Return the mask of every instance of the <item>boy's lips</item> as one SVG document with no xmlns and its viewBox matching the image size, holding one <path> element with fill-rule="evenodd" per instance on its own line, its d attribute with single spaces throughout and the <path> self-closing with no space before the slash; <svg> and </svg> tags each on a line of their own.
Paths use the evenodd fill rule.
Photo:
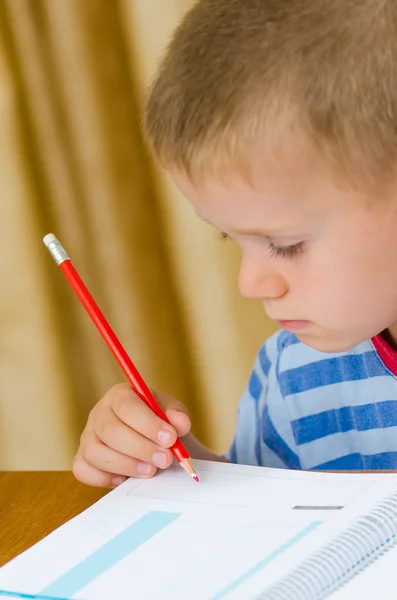
<svg viewBox="0 0 397 600">
<path fill-rule="evenodd" d="M 308 327 L 309 321 L 305 320 L 285 320 L 275 319 L 281 328 L 291 332 L 298 332 Z"/>
</svg>

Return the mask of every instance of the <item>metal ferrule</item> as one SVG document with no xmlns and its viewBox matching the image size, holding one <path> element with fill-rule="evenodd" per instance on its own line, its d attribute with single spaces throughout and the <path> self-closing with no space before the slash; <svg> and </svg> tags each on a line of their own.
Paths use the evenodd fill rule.
<svg viewBox="0 0 397 600">
<path fill-rule="evenodd" d="M 63 262 L 66 260 L 70 260 L 70 258 L 65 250 L 61 244 L 57 239 L 55 239 L 48 244 L 48 249 L 54 260 L 58 266 Z"/>
</svg>

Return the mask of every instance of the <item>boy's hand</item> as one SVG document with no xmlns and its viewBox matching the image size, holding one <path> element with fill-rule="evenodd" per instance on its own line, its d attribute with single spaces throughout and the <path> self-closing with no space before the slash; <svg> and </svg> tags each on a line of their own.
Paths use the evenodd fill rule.
<svg viewBox="0 0 397 600">
<path fill-rule="evenodd" d="M 125 383 L 117 385 L 108 391 L 91 411 L 80 441 L 80 446 L 73 463 L 73 473 L 78 480 L 89 485 L 108 488 L 114 488 L 129 476 L 146 478 L 154 475 L 158 468 L 165 469 L 173 463 L 173 456 L 169 448 L 175 443 L 177 436 L 182 437 L 190 431 L 191 423 L 186 409 L 179 401 L 163 393 L 154 392 L 156 399 L 166 414 L 172 426 L 157 417 L 153 412 L 133 391 L 130 385 Z"/>
</svg>

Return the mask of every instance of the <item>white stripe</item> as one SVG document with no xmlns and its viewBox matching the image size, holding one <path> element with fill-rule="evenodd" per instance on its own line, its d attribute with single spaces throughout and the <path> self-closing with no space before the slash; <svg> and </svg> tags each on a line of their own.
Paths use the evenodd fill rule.
<svg viewBox="0 0 397 600">
<path fill-rule="evenodd" d="M 256 403 L 247 390 L 243 396 L 240 403 L 239 412 L 239 419 L 236 434 L 236 445 L 237 459 L 240 464 L 253 465 L 258 465 L 255 454 L 255 445 L 257 433 L 257 416 Z"/>
<path fill-rule="evenodd" d="M 323 353 L 302 343 L 291 345 L 282 350 L 279 363 L 279 373 L 283 372 L 287 370 L 300 367 L 323 360 L 335 358 L 348 355 L 359 355 L 369 351 L 371 352 L 375 351 L 372 345 L 368 340 L 346 352 L 332 353 Z"/>
<path fill-rule="evenodd" d="M 299 454 L 302 459 L 302 467 L 310 469 L 320 464 L 331 461 L 349 454 L 358 453 L 365 455 L 370 455 L 385 452 L 392 452 L 397 451 L 397 426 L 384 429 L 376 429 L 365 431 L 359 431 L 339 432 L 326 437 L 318 439 L 303 445 L 299 446 Z"/>
<path fill-rule="evenodd" d="M 386 400 L 397 400 L 397 382 L 392 377 L 385 375 L 361 380 L 349 381 L 338 383 L 309 390 L 292 395 L 288 395 L 284 400 L 288 408 L 289 413 L 292 420 L 334 409 L 343 407 L 356 406 L 373 403 Z"/>
<path fill-rule="evenodd" d="M 275 378 L 270 378 L 268 386 L 268 390 L 267 403 L 270 417 L 274 426 L 284 441 L 294 452 L 297 452 L 296 447 L 296 442 L 292 430 L 290 413 L 281 394 L 281 393 Z"/>
</svg>

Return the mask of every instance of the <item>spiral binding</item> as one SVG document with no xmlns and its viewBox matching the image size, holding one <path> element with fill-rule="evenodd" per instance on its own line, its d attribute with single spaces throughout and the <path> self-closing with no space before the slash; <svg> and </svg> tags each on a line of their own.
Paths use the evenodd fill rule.
<svg viewBox="0 0 397 600">
<path fill-rule="evenodd" d="M 392 548 L 397 542 L 397 490 L 379 502 L 366 514 L 355 519 L 351 525 L 288 574 L 258 596 L 253 600 L 321 600 L 341 587 Z"/>
</svg>

